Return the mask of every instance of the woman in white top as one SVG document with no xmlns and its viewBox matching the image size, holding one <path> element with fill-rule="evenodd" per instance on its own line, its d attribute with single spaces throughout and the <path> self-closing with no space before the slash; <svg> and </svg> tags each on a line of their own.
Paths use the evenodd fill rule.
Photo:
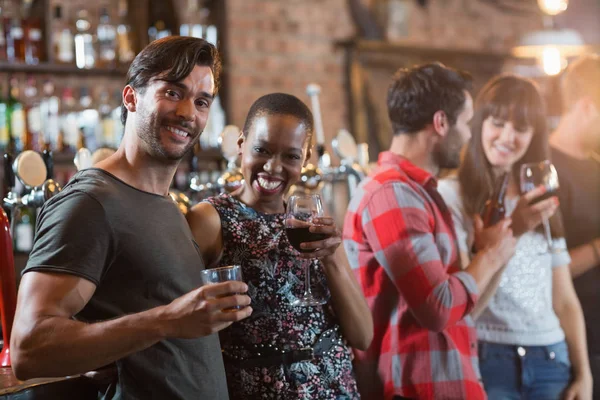
<svg viewBox="0 0 600 400">
<path fill-rule="evenodd" d="M 483 235 L 494 235 L 502 224 L 510 224 L 514 234 L 518 239 L 515 255 L 495 277 L 481 296 L 472 314 L 476 319 L 479 342 L 479 360 L 484 385 L 490 399 L 591 399 L 592 380 L 587 357 L 587 349 L 582 311 L 573 288 L 568 266 L 570 259 L 566 250 L 557 253 L 543 250 L 547 247 L 541 224 L 543 218 L 550 218 L 551 231 L 555 246 L 566 248 L 563 236 L 557 197 L 552 197 L 532 205 L 531 201 L 544 193 L 544 188 L 538 188 L 524 195 L 519 191 L 519 170 L 522 163 L 541 161 L 549 158 L 544 103 L 535 85 L 530 81 L 520 77 L 505 75 L 492 79 L 480 92 L 475 105 L 475 114 L 472 124 L 472 136 L 457 175 L 441 181 L 438 188 L 452 212 L 463 264 L 467 265 Z M 510 176 L 506 199 L 506 219 L 491 227 L 485 229 L 479 216 L 487 199 L 491 197 L 495 183 L 506 171 Z"/>
</svg>

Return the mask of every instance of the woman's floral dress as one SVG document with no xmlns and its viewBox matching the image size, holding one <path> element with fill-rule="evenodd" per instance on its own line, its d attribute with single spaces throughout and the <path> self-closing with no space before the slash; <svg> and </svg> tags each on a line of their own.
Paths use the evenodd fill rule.
<svg viewBox="0 0 600 400">
<path fill-rule="evenodd" d="M 220 266 L 241 265 L 244 281 L 248 284 L 253 312 L 250 317 L 234 324 L 221 332 L 220 339 L 224 357 L 230 397 L 236 399 L 359 399 L 352 368 L 351 351 L 341 336 L 337 319 L 329 305 L 313 307 L 297 307 L 290 305 L 298 296 L 304 293 L 304 273 L 303 262 L 311 262 L 311 288 L 314 293 L 328 298 L 329 294 L 324 275 L 318 261 L 301 260 L 288 241 L 284 229 L 285 214 L 264 214 L 256 211 L 227 194 L 207 199 L 218 211 L 221 219 L 224 245 Z M 261 356 L 261 349 L 274 348 L 285 351 L 314 347 L 319 338 L 333 333 L 336 338 L 323 354 L 312 359 L 284 365 L 258 366 L 244 366 L 240 360 Z"/>
</svg>

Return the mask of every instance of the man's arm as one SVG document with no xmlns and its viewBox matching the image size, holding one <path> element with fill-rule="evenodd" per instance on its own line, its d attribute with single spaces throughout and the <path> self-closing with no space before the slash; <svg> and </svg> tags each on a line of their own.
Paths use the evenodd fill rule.
<svg viewBox="0 0 600 400">
<path fill-rule="evenodd" d="M 128 355 L 144 349 L 167 337 L 193 338 L 212 334 L 250 315 L 253 310 L 249 307 L 233 312 L 220 312 L 225 308 L 248 305 L 251 299 L 244 295 L 231 295 L 221 298 L 217 297 L 234 293 L 246 293 L 247 287 L 243 282 L 229 282 L 201 287 L 175 300 L 170 304 L 112 320 L 95 323 L 85 323 L 71 319 L 86 305 L 95 290 L 95 285 L 89 281 L 72 275 L 38 272 L 28 272 L 22 277 L 11 341 L 11 359 L 14 372 L 18 379 L 73 375 L 83 373 L 104 366 Z"/>
<path fill-rule="evenodd" d="M 223 239 L 220 216 L 216 209 L 209 203 L 205 202 L 201 202 L 196 205 L 185 215 L 193 235 L 202 255 L 206 268 L 209 268 L 217 264 L 222 254 L 223 248 Z"/>
<path fill-rule="evenodd" d="M 477 297 L 478 289 L 484 288 L 492 277 L 512 254 L 515 243 L 508 229 L 501 240 L 479 252 L 463 271 L 449 274 L 443 262 L 437 246 L 436 238 L 431 230 L 429 213 L 422 197 L 405 183 L 394 183 L 382 187 L 375 195 L 364 211 L 362 217 L 364 232 L 379 264 L 383 266 L 389 276 L 407 302 L 415 318 L 426 328 L 435 331 L 440 331 L 462 319 L 472 308 Z"/>
<path fill-rule="evenodd" d="M 596 238 L 590 242 L 569 250 L 571 259 L 570 270 L 572 277 L 575 278 L 600 265 L 600 238 Z"/>
</svg>

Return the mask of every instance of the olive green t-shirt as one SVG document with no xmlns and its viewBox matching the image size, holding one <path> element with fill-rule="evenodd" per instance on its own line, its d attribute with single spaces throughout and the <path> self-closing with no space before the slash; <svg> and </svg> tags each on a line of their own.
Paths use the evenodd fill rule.
<svg viewBox="0 0 600 400">
<path fill-rule="evenodd" d="M 142 191 L 132 187 L 105 171 L 93 168 L 78 172 L 63 190 L 44 205 L 38 219 L 34 246 L 24 273 L 36 271 L 71 274 L 87 279 L 96 285 L 96 290 L 88 304 L 75 317 L 81 321 L 92 322 L 112 319 L 164 305 L 200 286 L 200 270 L 204 269 L 201 256 L 185 218 L 169 198 Z M 217 334 L 196 339 L 168 339 L 117 361 L 118 382 L 107 398 L 138 399 L 228 399 L 224 368 Z"/>
</svg>

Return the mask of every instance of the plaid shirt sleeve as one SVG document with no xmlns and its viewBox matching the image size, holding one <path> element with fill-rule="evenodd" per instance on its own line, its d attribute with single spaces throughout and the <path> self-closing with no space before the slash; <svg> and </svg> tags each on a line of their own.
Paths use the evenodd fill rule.
<svg viewBox="0 0 600 400">
<path fill-rule="evenodd" d="M 406 300 L 409 308 L 418 322 L 426 329 L 439 332 L 460 320 L 471 311 L 477 297 L 477 288 L 473 277 L 465 272 L 449 273 L 443 258 L 450 259 L 450 254 L 441 255 L 438 245 L 446 241 L 454 241 L 454 236 L 448 232 L 447 234 L 434 234 L 432 208 L 427 205 L 423 196 L 405 182 L 391 182 L 383 185 L 375 192 L 360 214 L 363 233 L 371 247 L 376 260 L 384 269 L 401 294 Z M 446 248 L 452 248 L 453 244 L 444 243 Z"/>
</svg>

